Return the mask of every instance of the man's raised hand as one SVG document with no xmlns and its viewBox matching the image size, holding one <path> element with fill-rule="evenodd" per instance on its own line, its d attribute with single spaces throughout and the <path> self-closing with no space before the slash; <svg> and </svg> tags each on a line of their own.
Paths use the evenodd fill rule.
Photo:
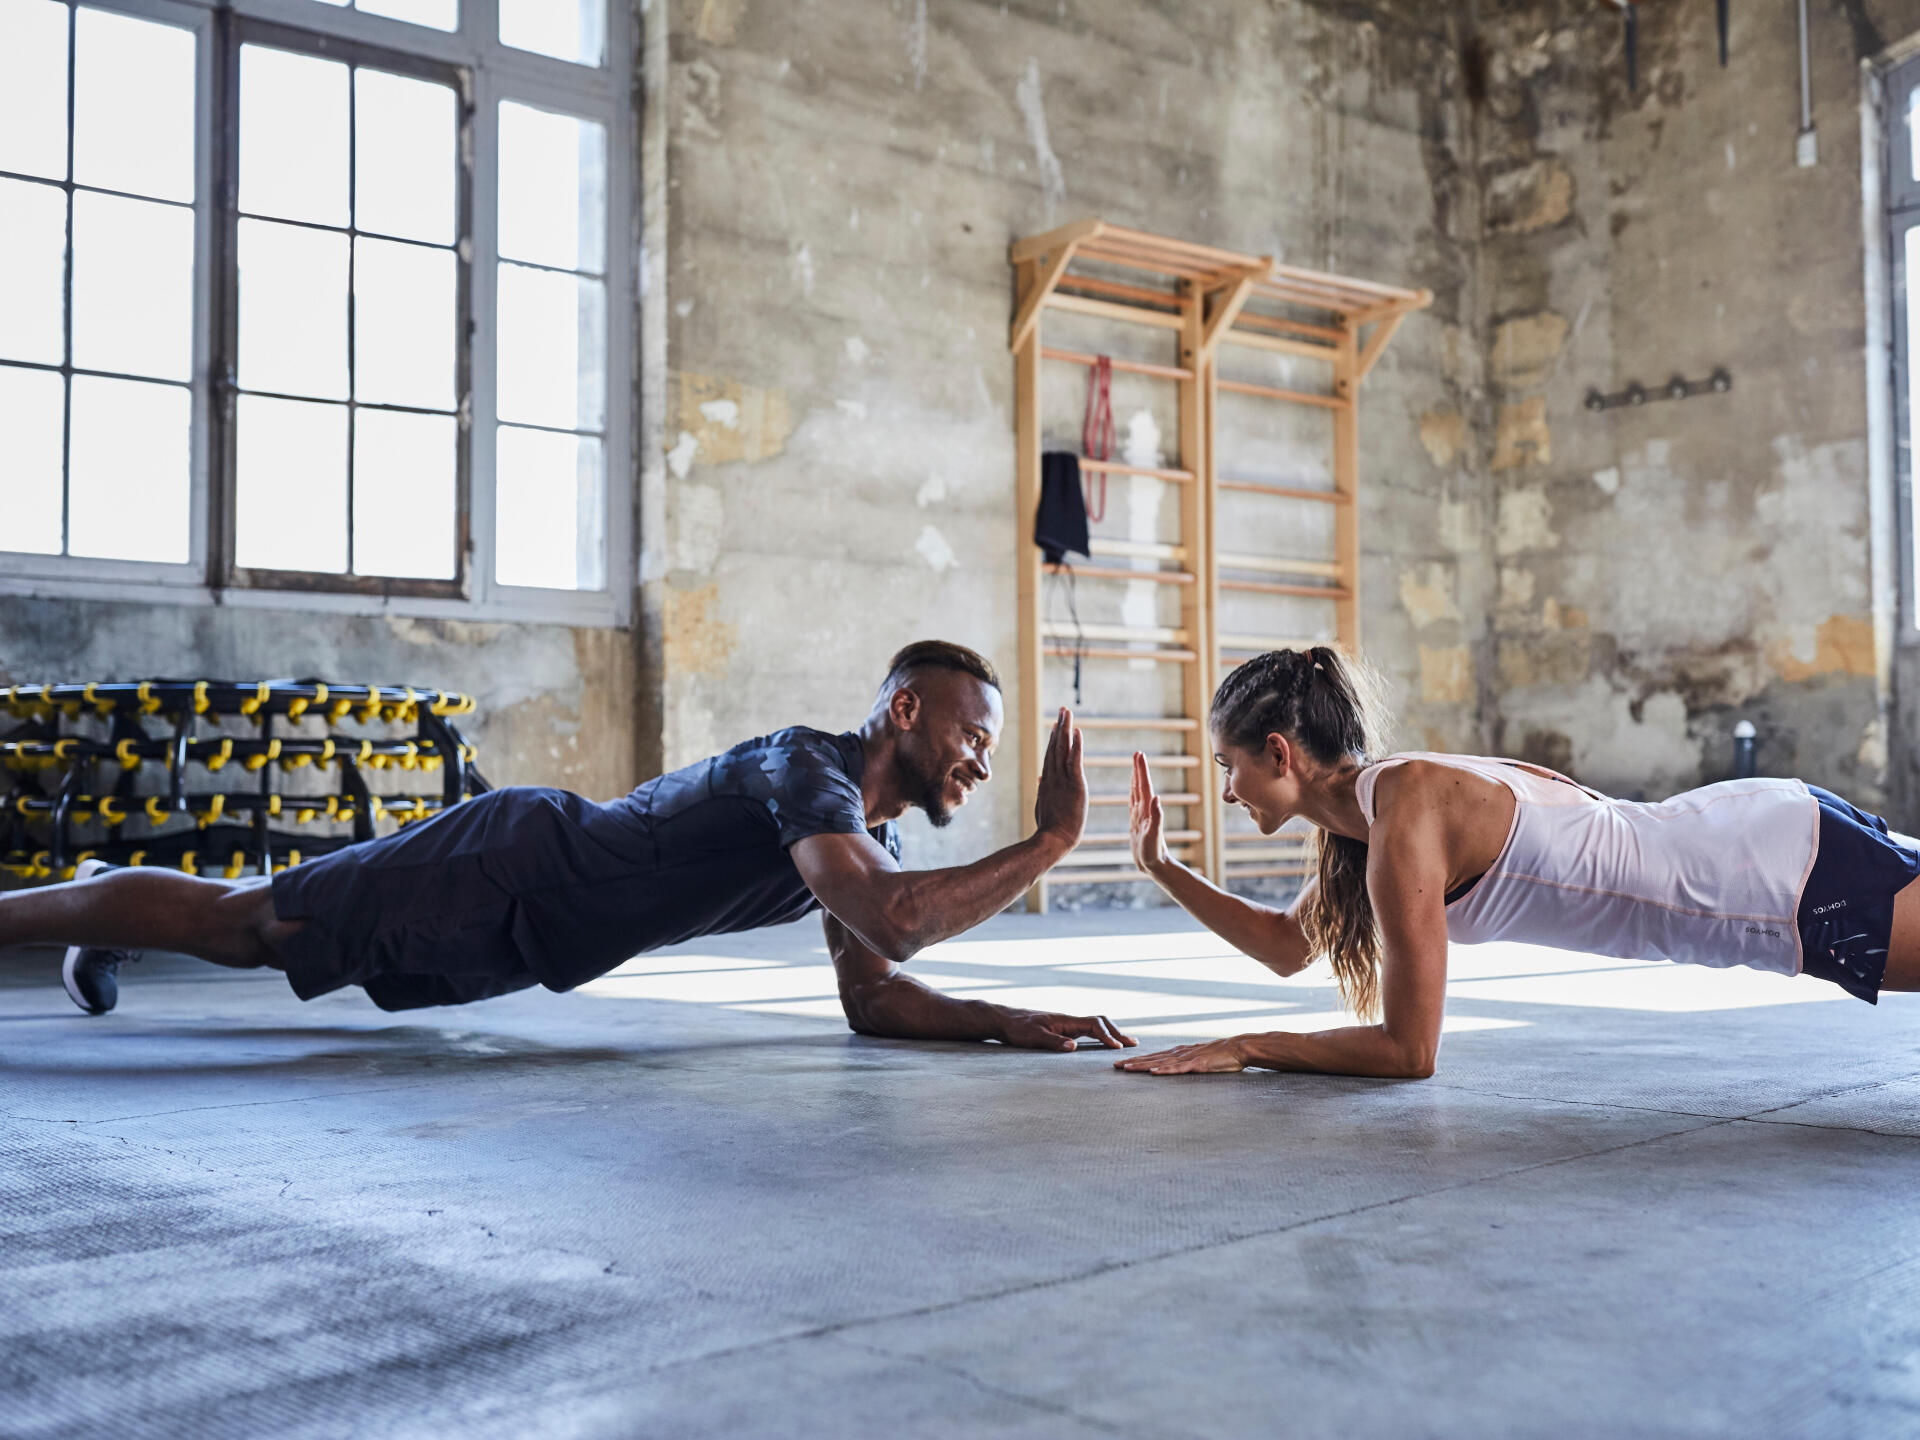
<svg viewBox="0 0 1920 1440">
<path fill-rule="evenodd" d="M 1088 795 L 1082 760 L 1082 736 L 1072 722 L 1071 712 L 1063 706 L 1049 738 L 1038 788 L 1035 817 L 1038 830 L 1059 840 L 1067 851 L 1079 843 L 1087 819 Z"/>
</svg>

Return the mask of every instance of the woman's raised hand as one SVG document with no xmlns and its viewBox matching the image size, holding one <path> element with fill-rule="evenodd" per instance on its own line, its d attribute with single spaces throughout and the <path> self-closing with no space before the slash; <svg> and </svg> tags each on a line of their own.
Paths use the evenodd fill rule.
<svg viewBox="0 0 1920 1440">
<path fill-rule="evenodd" d="M 1130 798 L 1130 844 L 1133 861 L 1140 870 L 1151 875 L 1171 863 L 1164 839 L 1162 802 L 1154 791 L 1145 755 L 1137 750 L 1134 754 Z"/>
</svg>

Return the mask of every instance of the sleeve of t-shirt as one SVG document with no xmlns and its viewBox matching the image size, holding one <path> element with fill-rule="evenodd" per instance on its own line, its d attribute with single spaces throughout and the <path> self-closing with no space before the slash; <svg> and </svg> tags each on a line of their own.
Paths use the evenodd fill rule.
<svg viewBox="0 0 1920 1440">
<path fill-rule="evenodd" d="M 857 834 L 868 832 L 861 790 L 846 772 L 834 748 L 826 742 L 803 739 L 769 750 L 762 761 L 762 773 L 769 790 L 766 801 L 778 827 L 780 844 L 784 848 L 818 833 Z"/>
</svg>

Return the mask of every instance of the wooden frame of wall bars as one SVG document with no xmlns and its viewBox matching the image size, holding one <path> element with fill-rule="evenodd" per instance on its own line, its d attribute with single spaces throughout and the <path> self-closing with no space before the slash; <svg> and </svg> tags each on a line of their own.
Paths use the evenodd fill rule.
<svg viewBox="0 0 1920 1440">
<path fill-rule="evenodd" d="M 1336 643 L 1351 652 L 1359 646 L 1358 391 L 1406 314 L 1430 305 L 1432 293 L 1287 266 L 1260 258 L 1088 219 L 1011 244 L 1017 291 L 1010 340 L 1016 368 L 1018 677 L 1017 729 L 1022 815 L 1032 814 L 1048 725 L 1040 704 L 1046 663 L 1074 655 L 1072 628 L 1044 618 L 1043 561 L 1031 535 L 1039 497 L 1043 429 L 1040 379 L 1042 362 L 1092 366 L 1099 356 L 1043 342 L 1047 311 L 1132 323 L 1165 332 L 1176 343 L 1171 363 L 1112 358 L 1112 370 L 1165 380 L 1178 386 L 1179 459 L 1159 469 L 1082 460 L 1083 470 L 1156 478 L 1179 487 L 1179 537 L 1158 542 L 1094 539 L 1092 565 L 1075 567 L 1076 576 L 1098 582 L 1148 580 L 1176 586 L 1182 610 L 1179 626 L 1082 625 L 1081 657 L 1092 662 L 1133 661 L 1179 666 L 1181 705 L 1177 715 L 1079 715 L 1093 776 L 1123 767 L 1129 752 L 1098 748 L 1107 733 L 1141 737 L 1170 812 L 1166 841 L 1174 854 L 1220 884 L 1242 877 L 1304 873 L 1305 846 L 1293 836 L 1226 835 L 1205 722 L 1211 692 L 1225 668 L 1257 650 L 1313 642 L 1288 636 L 1219 633 L 1220 592 L 1328 599 Z M 1332 411 L 1332 488 L 1318 489 L 1219 476 L 1216 397 L 1221 390 Z M 1314 560 L 1240 553 L 1215 544 L 1217 501 L 1222 490 L 1336 507 L 1334 555 Z M 1053 884 L 1144 880 L 1130 864 L 1126 832 L 1095 824 L 1078 850 L 1029 892 L 1028 909 L 1045 911 Z M 1331 366 L 1328 388 L 1320 393 L 1220 378 L 1217 365 L 1223 343 L 1321 361 Z M 1125 794 L 1095 793 L 1094 816 L 1125 804 Z M 1103 564 L 1108 559 L 1161 562 L 1147 567 Z M 1156 734 L 1181 746 L 1171 751 L 1152 748 Z"/>
</svg>

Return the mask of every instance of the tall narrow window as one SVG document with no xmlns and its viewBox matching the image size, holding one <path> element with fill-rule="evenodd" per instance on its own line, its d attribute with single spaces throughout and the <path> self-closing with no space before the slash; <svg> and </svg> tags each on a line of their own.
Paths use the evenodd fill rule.
<svg viewBox="0 0 1920 1440">
<path fill-rule="evenodd" d="M 461 512 L 463 363 L 459 98 L 454 83 L 260 43 L 245 43 L 238 55 L 235 398 L 233 413 L 234 564 L 240 571 L 366 579 L 457 582 L 464 550 Z"/>
<path fill-rule="evenodd" d="M 606 129 L 591 121 L 510 101 L 499 106 L 499 191 L 497 300 L 496 579 L 504 586 L 592 590 L 605 584 L 605 443 L 607 422 Z"/>
<path fill-rule="evenodd" d="M 1894 404 L 1897 432 L 1896 469 L 1902 537 L 1902 608 L 1908 637 L 1920 639 L 1920 524 L 1920 508 L 1914 504 L 1913 425 L 1920 412 L 1920 371 L 1913 363 L 1916 339 L 1920 339 L 1920 236 L 1920 59 L 1897 66 L 1886 78 L 1889 109 L 1887 192 L 1889 254 L 1893 276 L 1893 308 Z"/>
<path fill-rule="evenodd" d="M 196 35 L 182 26 L 51 0 L 0 0 L 0 283 L 0 551 L 178 564 L 191 559 L 192 403 L 196 226 Z"/>
</svg>

